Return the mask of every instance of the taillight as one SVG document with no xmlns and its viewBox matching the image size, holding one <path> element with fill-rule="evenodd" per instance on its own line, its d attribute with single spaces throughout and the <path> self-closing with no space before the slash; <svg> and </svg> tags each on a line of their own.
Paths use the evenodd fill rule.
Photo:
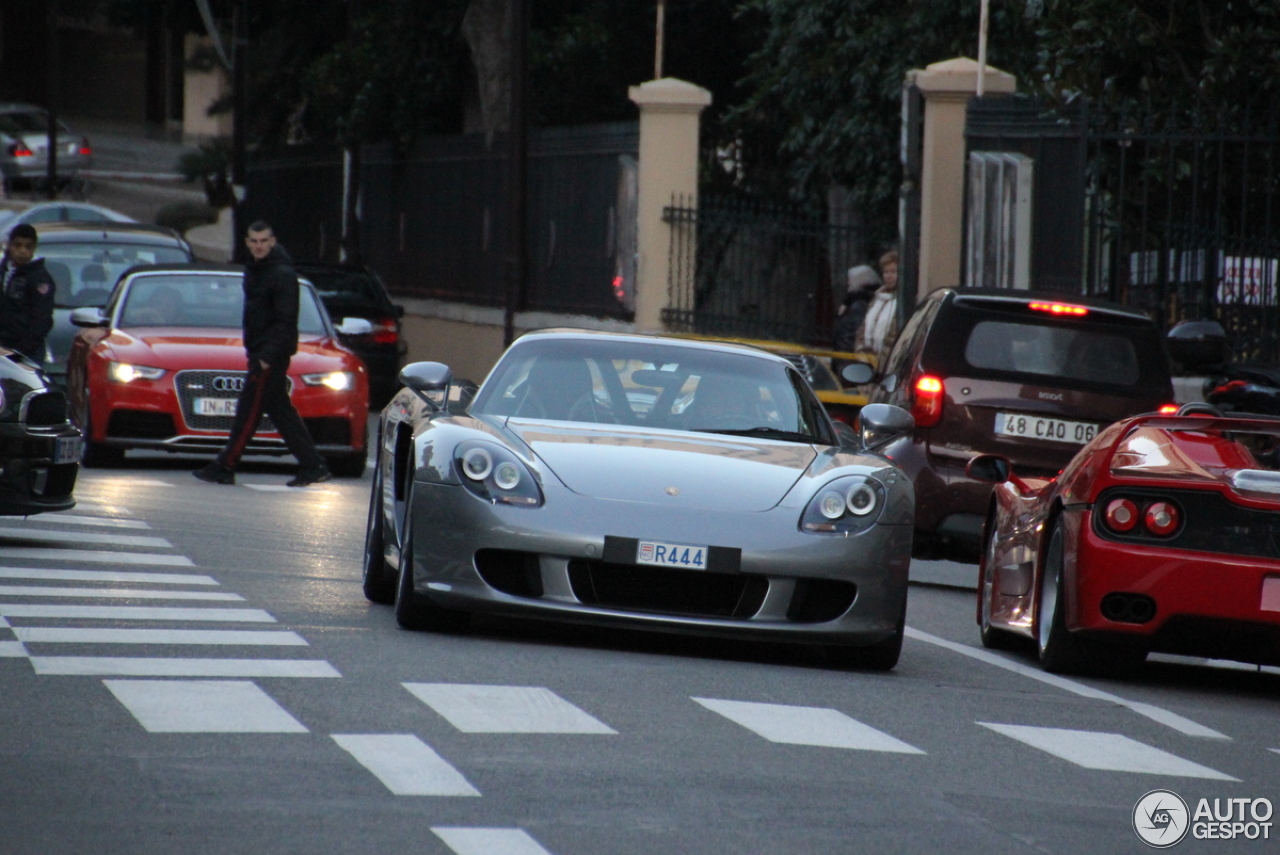
<svg viewBox="0 0 1280 855">
<path fill-rule="evenodd" d="M 82 138 L 79 147 L 79 154 L 83 156 L 92 156 L 92 149 L 89 140 L 86 138 Z"/>
<path fill-rule="evenodd" d="M 1176 415 L 1181 407 L 1177 404 L 1166 404 L 1160 406 L 1158 409 L 1158 413 L 1162 415 Z"/>
<path fill-rule="evenodd" d="M 943 408 L 944 387 L 942 379 L 932 375 L 922 375 L 916 381 L 914 388 L 914 398 L 911 413 L 917 427 L 933 427 L 941 420 Z"/>
<path fill-rule="evenodd" d="M 1158 537 L 1168 537 L 1172 535 L 1178 530 L 1180 523 L 1180 513 L 1175 505 L 1166 501 L 1157 501 L 1148 505 L 1143 514 L 1143 522 L 1148 531 Z"/>
<path fill-rule="evenodd" d="M 373 322 L 372 339 L 374 343 L 383 344 L 395 344 L 399 338 L 399 331 L 397 321 L 393 318 L 384 318 Z"/>
<path fill-rule="evenodd" d="M 15 157 L 29 157 L 34 156 L 32 151 L 22 142 L 17 142 L 10 145 L 8 149 L 9 155 Z"/>
<path fill-rule="evenodd" d="M 1115 499 L 1108 503 L 1104 516 L 1104 520 L 1108 528 L 1116 532 L 1125 533 L 1130 531 L 1136 526 L 1139 519 L 1139 513 L 1135 503 L 1128 499 Z"/>
</svg>

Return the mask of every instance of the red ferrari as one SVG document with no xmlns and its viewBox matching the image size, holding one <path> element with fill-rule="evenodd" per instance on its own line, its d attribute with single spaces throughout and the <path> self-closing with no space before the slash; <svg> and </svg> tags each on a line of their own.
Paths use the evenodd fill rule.
<svg viewBox="0 0 1280 855">
<path fill-rule="evenodd" d="M 243 269 L 238 266 L 188 264 L 141 267 L 122 276 L 105 308 L 75 309 L 71 321 L 82 328 L 74 341 L 68 363 L 68 393 L 74 419 L 85 434 L 85 465 L 110 465 L 122 462 L 126 448 L 212 454 L 224 445 L 246 373 L 246 356 L 241 337 Z M 292 401 L 335 475 L 358 477 L 364 472 L 367 446 L 368 378 L 362 360 L 340 343 L 335 329 L 313 288 L 301 283 L 298 351 L 288 367 Z M 285 455 L 289 452 L 265 416 L 248 449 L 249 454 Z"/>
<path fill-rule="evenodd" d="M 1149 651 L 1280 665 L 1280 419 L 1256 416 L 1225 417 L 1206 404 L 1189 404 L 1175 416 L 1145 415 L 1115 423 L 1086 445 L 1055 479 L 1018 478 L 1003 457 L 978 455 L 968 464 L 971 476 L 997 483 L 986 524 L 978 590 L 978 621 L 984 646 L 1004 647 L 1021 635 L 1035 641 L 1043 668 L 1060 672 L 1108 672 L 1139 664 Z"/>
</svg>

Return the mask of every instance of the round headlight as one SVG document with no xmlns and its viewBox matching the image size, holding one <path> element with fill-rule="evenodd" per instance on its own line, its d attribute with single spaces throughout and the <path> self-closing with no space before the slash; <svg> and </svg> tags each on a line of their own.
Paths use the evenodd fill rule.
<svg viewBox="0 0 1280 855">
<path fill-rule="evenodd" d="M 844 498 L 839 494 L 835 492 L 827 492 L 821 498 L 819 504 L 820 510 L 824 517 L 834 520 L 843 516 L 845 503 Z"/>
<path fill-rule="evenodd" d="M 465 475 L 475 481 L 482 481 L 493 471 L 493 461 L 489 452 L 482 448 L 472 448 L 465 453 L 462 464 Z"/>
<path fill-rule="evenodd" d="M 874 510 L 876 506 L 876 495 L 873 489 L 868 485 L 864 483 L 856 486 L 849 491 L 846 503 L 849 510 L 852 514 L 859 516 L 865 516 Z"/>
<path fill-rule="evenodd" d="M 494 481 L 497 487 L 504 490 L 510 490 L 516 487 L 520 481 L 520 470 L 518 466 L 511 462 L 503 462 L 497 466 L 494 475 Z"/>
</svg>

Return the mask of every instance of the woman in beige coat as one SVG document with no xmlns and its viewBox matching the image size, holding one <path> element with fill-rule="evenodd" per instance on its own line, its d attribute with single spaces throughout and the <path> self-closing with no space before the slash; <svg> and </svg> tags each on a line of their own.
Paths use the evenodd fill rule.
<svg viewBox="0 0 1280 855">
<path fill-rule="evenodd" d="M 882 284 L 873 296 L 862 324 L 858 331 L 855 346 L 855 351 L 875 354 L 880 365 L 886 360 L 898 336 L 897 309 L 897 298 L 899 257 L 897 251 L 890 251 L 881 256 L 879 262 Z"/>
</svg>

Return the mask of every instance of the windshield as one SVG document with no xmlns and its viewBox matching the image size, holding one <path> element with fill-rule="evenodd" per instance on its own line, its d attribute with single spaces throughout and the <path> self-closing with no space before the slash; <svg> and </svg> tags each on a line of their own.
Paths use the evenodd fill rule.
<svg viewBox="0 0 1280 855">
<path fill-rule="evenodd" d="M 829 426 L 812 391 L 797 373 L 775 360 L 653 341 L 651 340 L 538 340 L 515 344 L 502 359 L 470 408 L 472 413 L 538 419 L 630 425 L 833 444 Z"/>
<path fill-rule="evenodd" d="M 243 295 L 241 276 L 191 273 L 147 274 L 133 277 L 123 295 L 116 327 L 162 326 L 239 329 L 242 325 Z M 309 289 L 303 287 L 300 294 L 298 327 L 300 335 L 325 335 L 326 331 L 317 300 Z"/>
<path fill-rule="evenodd" d="M 187 252 L 181 248 L 116 242 L 109 244 L 99 242 L 80 244 L 69 242 L 48 242 L 39 244 L 38 255 L 45 259 L 45 266 L 56 284 L 55 306 L 62 308 L 73 308 L 105 305 L 118 278 L 126 270 L 136 265 L 151 264 L 184 263 L 192 260 Z"/>
</svg>

